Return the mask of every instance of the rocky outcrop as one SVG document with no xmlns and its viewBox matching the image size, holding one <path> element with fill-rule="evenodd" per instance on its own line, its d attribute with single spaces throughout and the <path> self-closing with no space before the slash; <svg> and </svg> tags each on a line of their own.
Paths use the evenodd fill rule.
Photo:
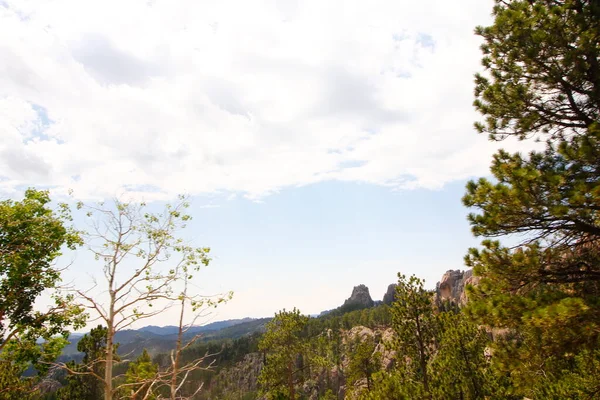
<svg viewBox="0 0 600 400">
<path fill-rule="evenodd" d="M 364 341 L 370 340 L 375 342 L 374 354 L 378 354 L 382 369 L 389 371 L 393 365 L 396 355 L 394 348 L 394 332 L 392 328 L 376 328 L 374 329 L 358 325 L 343 333 L 343 341 L 345 349 L 351 349 L 351 343 L 357 340 Z M 365 378 L 361 378 L 351 385 L 346 381 L 338 393 L 338 398 L 343 398 L 349 400 L 353 400 L 363 398 L 364 392 L 367 388 L 367 382 Z M 348 350 L 342 358 L 342 370 L 347 371 L 352 355 Z"/>
<path fill-rule="evenodd" d="M 395 299 L 396 284 L 390 284 L 387 289 L 386 293 L 384 295 L 382 300 L 383 304 L 390 305 Z"/>
<path fill-rule="evenodd" d="M 472 270 L 460 271 L 462 270 L 448 270 L 442 277 L 436 286 L 435 297 L 437 301 L 451 301 L 461 306 L 466 304 L 467 300 L 467 294 L 466 289 L 467 285 L 476 285 L 479 281 L 479 277 L 474 276 Z M 390 305 L 395 299 L 396 284 L 390 284 L 388 287 L 386 292 L 383 297 L 383 304 Z"/>
<path fill-rule="evenodd" d="M 346 309 L 351 308 L 355 309 L 372 307 L 375 304 L 370 295 L 368 287 L 363 284 L 354 287 L 351 296 L 344 303 L 342 307 Z"/>
<path fill-rule="evenodd" d="M 474 276 L 472 270 L 461 271 L 459 270 L 448 270 L 442 277 L 442 278 L 436 287 L 436 296 L 439 301 L 450 301 L 462 306 L 467 303 L 467 294 L 465 289 L 467 285 L 476 285 L 480 281 L 478 277 Z"/>
<path fill-rule="evenodd" d="M 243 360 L 233 365 L 218 372 L 203 391 L 200 398 L 204 399 L 225 398 L 242 398 L 243 395 L 250 393 L 256 393 L 258 389 L 257 386 L 258 378 L 263 365 L 263 356 L 259 353 L 250 353 L 245 355 Z"/>
</svg>

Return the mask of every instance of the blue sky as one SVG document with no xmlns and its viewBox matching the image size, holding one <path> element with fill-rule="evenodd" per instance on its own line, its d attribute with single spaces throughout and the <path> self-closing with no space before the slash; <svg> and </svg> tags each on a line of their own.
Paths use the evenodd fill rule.
<svg viewBox="0 0 600 400">
<path fill-rule="evenodd" d="M 196 196 L 191 199 L 190 213 L 194 218 L 182 235 L 194 245 L 211 247 L 212 262 L 197 275 L 195 290 L 199 293 L 214 294 L 234 291 L 233 300 L 218 310 L 205 321 L 231 318 L 268 316 L 281 309 L 296 307 L 306 313 L 312 314 L 341 305 L 356 284 L 367 284 L 374 300 L 380 300 L 389 284 L 395 282 L 397 273 L 414 274 L 425 279 L 427 287 L 432 288 L 447 269 L 464 269 L 462 259 L 469 247 L 479 243 L 471 234 L 466 218 L 467 211 L 460 202 L 465 184 L 461 181 L 449 184 L 440 190 L 419 189 L 406 191 L 395 191 L 376 185 L 340 182 L 325 182 L 287 190 L 271 195 L 259 202 L 239 196 Z M 85 250 L 81 249 L 75 255 L 69 254 L 62 262 L 73 262 L 64 280 L 79 287 L 91 287 L 91 276 L 98 277 L 100 266 Z M 174 323 L 168 313 L 140 324 L 163 324 Z M 80 215 L 75 223 L 84 226 Z"/>
<path fill-rule="evenodd" d="M 424 277 L 432 287 L 446 269 L 462 268 L 462 256 L 473 243 L 460 201 L 466 180 L 487 174 L 491 155 L 501 146 L 513 150 L 523 146 L 515 142 L 492 143 L 474 132 L 473 74 L 481 69 L 480 39 L 473 34 L 474 26 L 489 23 L 493 0 L 425 0 L 331 1 L 267 0 L 258 2 L 175 0 L 106 0 L 100 3 L 77 0 L 0 0 L 0 197 L 19 197 L 25 187 L 49 188 L 55 200 L 66 200 L 71 189 L 76 200 L 90 202 L 117 197 L 159 204 L 186 193 L 192 198 L 194 223 L 185 237 L 213 249 L 214 263 L 203 272 L 199 292 L 235 291 L 235 299 L 219 311 L 219 318 L 269 315 L 280 308 L 296 306 L 309 314 L 339 305 L 360 282 L 369 286 L 374 299 L 380 299 L 398 271 Z M 79 253 L 66 277 L 76 282 L 99 275 L 88 254 Z M 171 323 L 167 314 L 153 323 Z"/>
<path fill-rule="evenodd" d="M 225 201 L 215 208 L 198 208 L 201 200 L 195 199 L 193 210 L 198 228 L 195 232 L 200 243 L 206 241 L 214 251 L 215 261 L 206 272 L 206 280 L 220 282 L 223 289 L 231 288 L 237 294 L 230 306 L 244 308 L 249 316 L 265 315 L 277 308 L 297 306 L 308 314 L 339 306 L 350 293 L 353 286 L 363 283 L 368 286 L 374 299 L 381 299 L 388 284 L 395 282 L 397 272 L 416 274 L 428 281 L 431 288 L 446 270 L 463 268 L 462 258 L 468 247 L 477 243 L 470 233 L 466 218 L 466 211 L 460 203 L 464 185 L 459 181 L 440 190 L 393 191 L 374 185 L 328 182 L 285 191 L 257 203 L 240 199 Z"/>
</svg>

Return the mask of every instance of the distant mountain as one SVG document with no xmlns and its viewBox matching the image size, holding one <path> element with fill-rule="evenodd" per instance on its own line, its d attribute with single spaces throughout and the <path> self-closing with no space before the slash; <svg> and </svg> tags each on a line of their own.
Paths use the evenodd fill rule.
<svg viewBox="0 0 600 400">
<path fill-rule="evenodd" d="M 115 336 L 115 342 L 119 343 L 119 354 L 128 354 L 133 357 L 138 355 L 145 349 L 151 354 L 156 354 L 168 351 L 175 347 L 177 337 L 178 327 L 172 326 L 159 327 L 155 326 L 148 326 L 135 330 L 131 329 L 117 332 Z M 223 339 L 235 339 L 256 332 L 263 332 L 266 323 L 272 318 L 255 319 L 251 318 L 243 318 L 216 322 L 192 328 L 185 333 L 184 340 L 191 340 L 195 335 L 202 334 L 198 341 L 205 341 Z M 83 334 L 76 333 L 69 336 L 69 344 L 63 349 L 62 356 L 71 359 L 81 358 L 81 354 L 77 349 L 77 345 Z"/>
<path fill-rule="evenodd" d="M 119 331 L 115 336 L 115 340 L 119 345 L 119 353 L 135 357 L 145 349 L 152 355 L 167 352 L 174 348 L 177 338 L 178 326 L 157 326 L 151 325 L 136 329 Z M 212 322 L 205 325 L 192 327 L 184 334 L 184 341 L 192 339 L 195 335 L 202 334 L 198 341 L 203 342 L 226 339 L 237 339 L 258 332 L 264 332 L 266 323 L 272 318 L 243 318 Z M 324 311 L 318 316 L 323 316 L 328 314 L 339 315 L 355 310 L 374 307 L 382 303 L 381 301 L 373 301 L 370 295 L 369 290 L 364 284 L 354 287 L 350 296 L 341 306 L 332 310 Z M 77 350 L 77 344 L 84 334 L 74 333 L 69 338 L 70 344 L 65 347 L 62 354 L 63 357 L 76 359 L 82 356 Z M 392 291 L 388 288 L 388 298 Z"/>
<path fill-rule="evenodd" d="M 255 320 L 252 318 L 244 318 L 242 319 L 235 319 L 220 321 L 213 322 L 205 325 L 199 326 L 195 326 L 189 329 L 187 333 L 191 334 L 195 334 L 203 332 L 211 331 L 215 331 L 219 330 L 242 323 L 249 322 Z M 158 327 L 160 326 L 149 325 L 151 326 L 146 326 L 139 329 L 136 331 L 143 332 L 149 332 L 154 334 L 163 336 L 168 335 L 173 335 L 178 333 L 178 327 L 170 325 L 171 326 Z"/>
<path fill-rule="evenodd" d="M 115 342 L 123 344 L 135 343 L 140 344 L 147 343 L 155 339 L 162 339 L 162 336 L 150 332 L 146 332 L 135 330 L 124 330 L 116 333 L 115 336 Z M 77 345 L 78 343 L 84 335 L 77 333 L 75 334 L 71 334 L 68 339 L 69 343 L 63 350 L 62 355 L 68 356 L 78 354 Z"/>
</svg>

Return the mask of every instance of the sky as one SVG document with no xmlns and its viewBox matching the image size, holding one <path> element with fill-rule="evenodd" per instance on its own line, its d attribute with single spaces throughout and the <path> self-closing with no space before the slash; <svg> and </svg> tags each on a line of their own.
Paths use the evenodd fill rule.
<svg viewBox="0 0 600 400">
<path fill-rule="evenodd" d="M 97 2 L 77 0 L 0 0 L 0 198 L 19 197 L 26 187 L 49 188 L 56 199 L 64 199 L 71 190 L 73 199 L 90 202 L 124 196 L 159 204 L 183 193 L 191 196 L 193 221 L 185 235 L 200 246 L 211 246 L 214 261 L 203 272 L 198 290 L 208 293 L 235 291 L 233 300 L 217 312 L 213 319 L 269 316 L 279 309 L 297 307 L 309 314 L 339 306 L 357 284 L 367 284 L 374 299 L 380 299 L 398 272 L 420 275 L 431 288 L 447 269 L 464 269 L 462 259 L 468 247 L 479 243 L 471 235 L 460 199 L 467 180 L 488 174 L 491 154 L 499 148 L 517 149 L 518 142 L 493 143 L 474 131 L 473 74 L 481 70 L 480 39 L 473 34 L 474 26 L 490 24 L 493 0 L 351 1 L 256 1 L 138 0 Z M 84 253 L 72 257 L 66 280 L 95 276 L 98 268 Z M 151 322 L 162 326 L 173 322 L 167 314 Z"/>
</svg>

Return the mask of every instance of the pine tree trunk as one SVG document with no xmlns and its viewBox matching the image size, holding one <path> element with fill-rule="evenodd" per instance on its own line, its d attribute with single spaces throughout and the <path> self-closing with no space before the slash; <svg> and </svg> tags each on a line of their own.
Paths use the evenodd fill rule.
<svg viewBox="0 0 600 400">
<path fill-rule="evenodd" d="M 419 347 L 420 366 L 423 378 L 423 384 L 424 390 L 428 399 L 430 399 L 431 395 L 429 389 L 429 383 L 427 369 L 427 363 L 425 351 L 425 345 L 423 342 L 423 340 L 419 317 L 417 314 L 416 321 L 418 348 Z"/>
<path fill-rule="evenodd" d="M 289 371 L 288 375 L 289 379 L 288 383 L 289 387 L 290 400 L 295 400 L 295 394 L 293 376 L 293 361 L 290 361 L 288 369 L 289 369 Z"/>
</svg>

